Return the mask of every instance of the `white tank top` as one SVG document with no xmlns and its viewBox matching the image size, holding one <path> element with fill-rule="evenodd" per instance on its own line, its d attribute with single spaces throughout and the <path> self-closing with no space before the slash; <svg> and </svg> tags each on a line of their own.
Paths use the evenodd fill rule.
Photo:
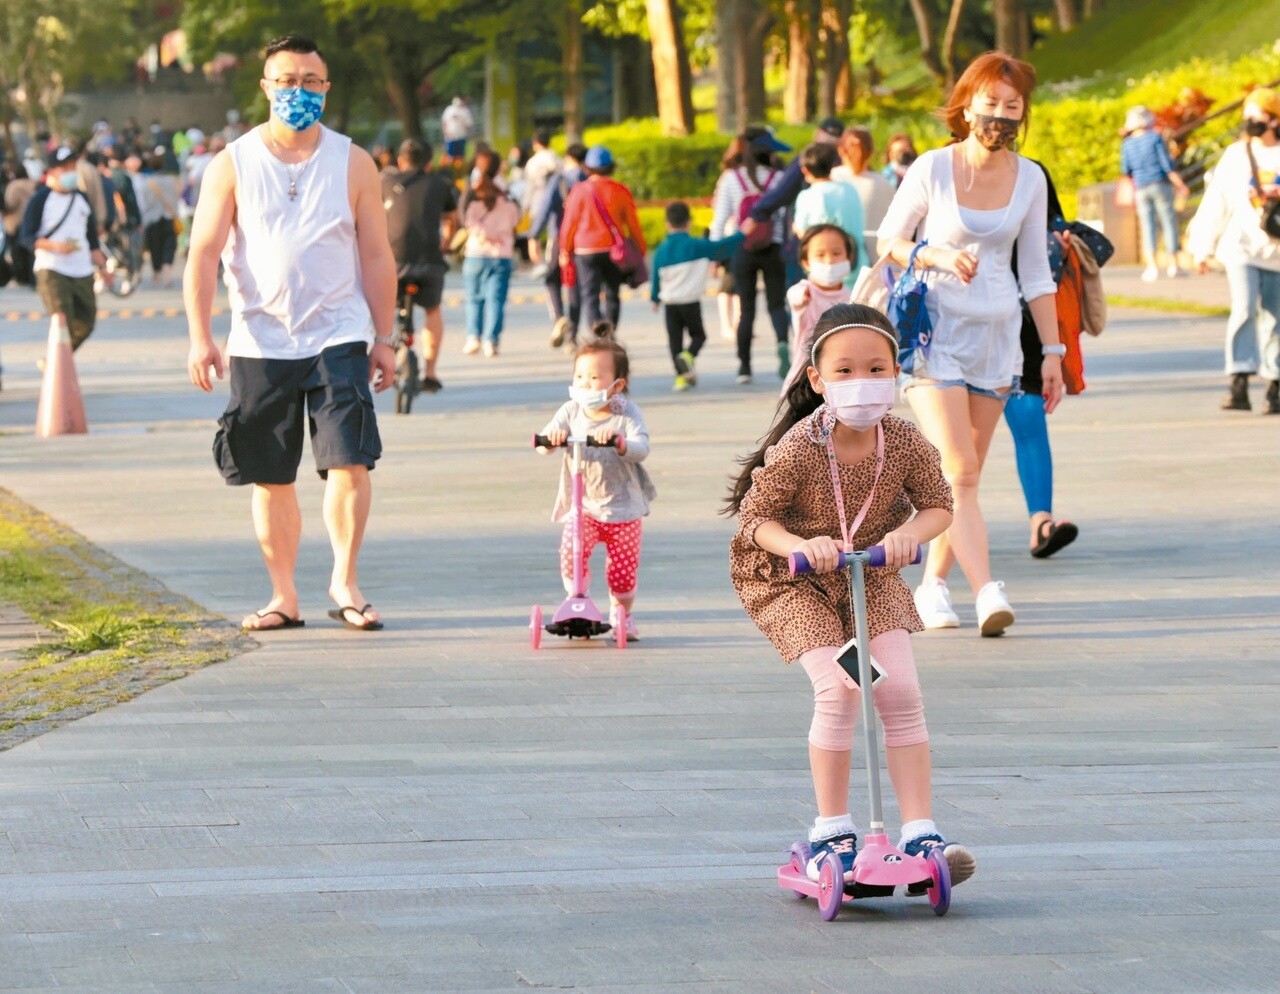
<svg viewBox="0 0 1280 994">
<path fill-rule="evenodd" d="M 310 358 L 330 346 L 351 342 L 373 342 L 372 319 L 361 282 L 355 225 L 347 187 L 351 139 L 322 126 L 322 141 L 303 171 L 295 167 L 296 199 L 289 200 L 290 177 L 283 164 L 270 153 L 257 127 L 227 146 L 236 174 L 236 216 L 222 257 L 232 319 L 227 351 L 230 356 L 278 359 Z"/>
</svg>

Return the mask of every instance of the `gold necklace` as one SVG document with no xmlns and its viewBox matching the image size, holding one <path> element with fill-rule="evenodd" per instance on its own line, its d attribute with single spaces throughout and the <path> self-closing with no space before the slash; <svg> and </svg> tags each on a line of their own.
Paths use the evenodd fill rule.
<svg viewBox="0 0 1280 994">
<path fill-rule="evenodd" d="M 296 173 L 290 163 L 284 162 L 283 155 L 284 151 L 271 133 L 270 121 L 264 127 L 267 140 L 273 150 L 273 154 L 283 167 L 289 180 L 289 186 L 288 193 L 290 201 L 295 201 L 297 193 L 297 183 L 316 156 L 324 134 L 323 127 L 319 131 L 316 141 L 307 158 L 299 164 Z"/>
</svg>

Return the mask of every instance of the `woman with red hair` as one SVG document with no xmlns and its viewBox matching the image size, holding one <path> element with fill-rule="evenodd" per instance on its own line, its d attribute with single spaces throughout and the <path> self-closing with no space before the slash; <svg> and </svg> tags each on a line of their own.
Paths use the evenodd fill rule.
<svg viewBox="0 0 1280 994">
<path fill-rule="evenodd" d="M 923 242 L 913 261 L 928 289 L 926 304 L 933 330 L 927 347 L 919 350 L 905 391 L 925 435 L 941 452 L 943 469 L 956 496 L 954 520 L 946 535 L 931 543 L 924 578 L 914 597 L 926 628 L 959 627 L 945 580 L 957 560 L 976 595 L 976 611 L 982 636 L 1000 636 L 1015 618 L 1000 582 L 991 576 L 987 531 L 978 500 L 979 479 L 992 436 L 1008 397 L 1018 391 L 1022 363 L 1020 294 L 1027 302 L 1042 344 L 1042 392 L 1046 413 L 1055 409 L 1063 394 L 1061 359 L 1066 347 L 1060 343 L 1045 233 L 1047 189 L 1042 169 L 1011 148 L 1029 121 L 1029 100 L 1037 81 L 1032 66 L 997 51 L 979 56 L 964 72 L 941 114 L 956 140 L 948 147 L 924 153 L 909 168 L 878 234 L 881 246 L 889 248 L 898 264 L 909 265 L 919 232 Z M 1016 245 L 1017 277 L 1011 264 Z"/>
</svg>

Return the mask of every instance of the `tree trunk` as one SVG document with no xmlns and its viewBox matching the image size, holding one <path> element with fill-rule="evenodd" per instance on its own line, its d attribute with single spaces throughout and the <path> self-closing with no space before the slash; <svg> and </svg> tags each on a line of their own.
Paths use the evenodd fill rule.
<svg viewBox="0 0 1280 994">
<path fill-rule="evenodd" d="M 1061 31 L 1065 32 L 1073 30 L 1077 25 L 1079 20 L 1077 0 L 1055 0 L 1055 4 L 1058 26 Z"/>
<path fill-rule="evenodd" d="M 676 0 L 646 0 L 646 4 L 652 52 L 653 74 L 657 92 L 659 121 L 664 135 L 683 136 L 691 134 L 694 129 L 691 71 L 682 29 L 683 18 Z"/>
<path fill-rule="evenodd" d="M 0 98 L 3 102 L 3 108 L 0 112 L 0 129 L 3 133 L 5 156 L 9 163 L 17 167 L 20 163 L 20 158 L 18 154 L 12 131 L 13 117 L 12 107 L 6 95 Z"/>
<path fill-rule="evenodd" d="M 994 11 L 996 35 L 996 49 L 1016 58 L 1021 58 L 1025 51 L 1023 44 L 1025 33 L 1025 13 L 1023 0 L 994 0 Z"/>
<path fill-rule="evenodd" d="M 614 40 L 611 46 L 612 53 L 613 115 L 614 123 L 633 118 L 657 116 L 658 108 L 650 46 L 637 36 L 623 36 Z"/>
<path fill-rule="evenodd" d="M 926 6 L 924 0 L 909 0 L 909 5 L 916 25 L 920 43 L 922 61 L 938 83 L 945 83 L 945 74 L 938 53 L 930 10 Z"/>
<path fill-rule="evenodd" d="M 814 62 L 816 27 L 815 8 L 819 5 L 809 0 L 787 0 L 785 9 L 788 22 L 788 67 L 784 95 L 784 118 L 787 124 L 802 124 L 810 120 L 814 110 L 815 66 Z"/>
<path fill-rule="evenodd" d="M 582 28 L 582 9 L 581 0 L 567 0 L 565 5 L 564 38 L 562 49 L 562 64 L 564 80 L 563 107 L 563 125 L 567 143 L 581 142 L 583 131 Z"/>
<path fill-rule="evenodd" d="M 823 69 L 819 98 L 818 117 L 824 117 L 836 115 L 851 108 L 853 100 L 853 81 L 849 58 L 848 28 L 852 10 L 852 0 L 828 0 L 822 7 L 822 37 Z"/>
<path fill-rule="evenodd" d="M 959 75 L 959 68 L 956 64 L 956 48 L 959 26 L 962 19 L 965 6 L 965 0 L 953 0 L 944 36 L 941 59 L 945 72 L 944 88 L 949 95 Z"/>
<path fill-rule="evenodd" d="M 737 86 L 736 99 L 736 114 L 740 129 L 754 122 L 764 122 L 766 109 L 766 97 L 764 71 L 765 51 L 764 41 L 773 23 L 773 14 L 757 0 L 738 0 L 738 47 L 735 74 Z"/>
<path fill-rule="evenodd" d="M 1086 20 L 1092 17 L 1103 5 L 1103 0 L 1083 0 L 1082 7 L 1082 19 Z"/>
<path fill-rule="evenodd" d="M 397 67 L 387 63 L 384 68 L 387 95 L 401 123 L 404 138 L 423 139 L 421 124 L 421 112 L 417 92 L 417 73 L 402 67 Z"/>
<path fill-rule="evenodd" d="M 734 133 L 738 132 L 737 103 L 735 97 L 737 74 L 736 65 L 739 48 L 738 31 L 737 0 L 719 0 L 715 5 L 715 26 L 716 58 L 715 73 L 717 130 L 724 133 Z"/>
</svg>

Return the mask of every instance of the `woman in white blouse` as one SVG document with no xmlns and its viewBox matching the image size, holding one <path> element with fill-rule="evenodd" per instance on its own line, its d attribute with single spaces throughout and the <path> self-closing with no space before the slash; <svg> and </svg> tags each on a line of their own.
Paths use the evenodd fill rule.
<svg viewBox="0 0 1280 994">
<path fill-rule="evenodd" d="M 994 51 L 977 58 L 960 78 L 942 115 L 958 141 L 945 148 L 924 153 L 908 170 L 878 234 L 881 248 L 888 246 L 898 264 L 906 265 L 916 245 L 916 231 L 927 244 L 916 256 L 915 266 L 928 287 L 926 302 L 933 329 L 928 348 L 919 352 L 905 390 L 923 432 L 941 452 L 943 469 L 954 490 L 955 516 L 948 533 L 931 544 L 924 578 L 914 597 L 926 628 L 959 627 L 945 579 L 957 560 L 976 594 L 976 610 L 982 636 L 1000 635 L 1015 619 L 1001 583 L 991 577 L 987 532 L 978 499 L 979 480 L 986 455 L 1006 399 L 1019 388 L 1021 297 L 1026 298 L 1043 346 L 1043 393 L 1046 412 L 1053 412 L 1063 393 L 1059 336 L 1044 224 L 1048 191 L 1041 169 L 1009 148 L 1027 123 L 1035 72 L 1030 65 Z M 1018 278 L 1011 268 L 1016 244 Z"/>
</svg>

